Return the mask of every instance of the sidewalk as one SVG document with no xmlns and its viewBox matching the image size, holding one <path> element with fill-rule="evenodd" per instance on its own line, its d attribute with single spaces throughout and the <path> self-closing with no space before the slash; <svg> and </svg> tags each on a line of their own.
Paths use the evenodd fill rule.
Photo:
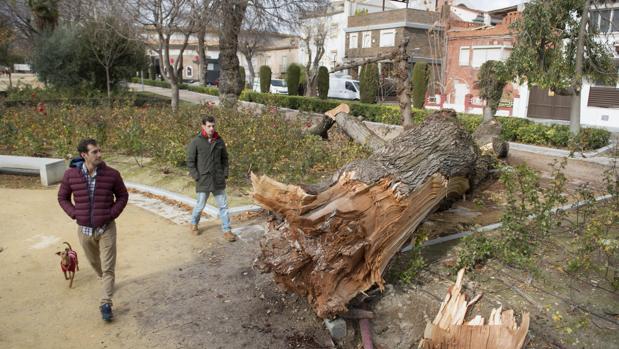
<svg viewBox="0 0 619 349">
<path fill-rule="evenodd" d="M 219 98 L 216 96 L 209 95 L 186 90 L 180 89 L 179 94 L 180 99 L 184 101 L 196 104 L 201 104 L 209 102 L 219 104 Z M 147 85 L 143 85 L 135 83 L 129 83 L 128 85 L 131 90 L 140 92 L 141 91 L 148 92 L 168 97 L 172 96 L 171 95 L 171 89 L 152 86 Z"/>
</svg>

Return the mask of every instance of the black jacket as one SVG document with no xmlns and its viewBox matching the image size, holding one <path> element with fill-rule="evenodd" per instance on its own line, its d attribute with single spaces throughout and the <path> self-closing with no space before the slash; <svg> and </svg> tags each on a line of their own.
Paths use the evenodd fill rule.
<svg viewBox="0 0 619 349">
<path fill-rule="evenodd" d="M 188 153 L 187 163 L 189 168 L 190 174 L 196 182 L 196 192 L 210 192 L 225 189 L 229 171 L 227 150 L 225 143 L 222 138 L 217 135 L 211 144 L 208 140 L 199 133 L 188 146 Z"/>
</svg>

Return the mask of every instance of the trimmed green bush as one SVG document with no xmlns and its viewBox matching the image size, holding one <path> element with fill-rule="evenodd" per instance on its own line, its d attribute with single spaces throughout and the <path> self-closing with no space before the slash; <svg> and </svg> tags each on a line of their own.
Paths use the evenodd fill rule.
<svg viewBox="0 0 619 349">
<path fill-rule="evenodd" d="M 557 147 L 568 148 L 574 143 L 579 145 L 586 150 L 599 148 L 608 145 L 611 135 L 609 131 L 603 129 L 589 128 L 583 128 L 576 138 L 571 137 L 569 127 L 565 125 L 547 125 L 539 124 L 523 118 L 513 117 L 498 117 L 502 125 L 501 137 L 508 141 Z M 265 94 L 252 91 L 243 91 L 239 99 L 246 101 L 286 108 L 322 113 L 331 109 L 343 102 L 340 100 L 333 100 L 310 97 Z M 345 101 L 351 108 L 351 114 L 355 116 L 361 116 L 369 121 L 391 124 L 400 124 L 399 106 L 371 104 L 351 101 Z M 458 118 L 466 129 L 472 133 L 481 123 L 483 116 L 479 115 L 459 113 Z M 413 123 L 420 123 L 434 110 L 420 109 L 413 109 Z M 181 85 L 181 87 L 197 92 L 218 95 L 218 89 L 209 87 Z M 146 84 L 158 85 L 162 87 L 167 87 L 165 82 L 149 80 L 144 80 Z M 134 83 L 140 80 L 133 78 Z"/>
<path fill-rule="evenodd" d="M 379 84 L 379 76 L 378 67 L 376 63 L 372 63 L 364 66 L 362 68 L 360 80 L 360 98 L 361 102 L 373 104 L 376 100 Z"/>
<path fill-rule="evenodd" d="M 428 85 L 429 77 L 429 68 L 427 63 L 423 62 L 417 62 L 414 66 L 412 74 L 412 99 L 413 107 L 419 109 L 423 108 L 425 102 L 425 98 Z"/>
<path fill-rule="evenodd" d="M 481 65 L 478 75 L 478 81 L 476 81 L 476 86 L 480 90 L 479 94 L 481 98 L 485 100 L 487 105 L 490 109 L 491 116 L 494 116 L 499 105 L 503 92 L 503 90 L 509 79 L 505 74 L 506 69 L 505 64 L 501 61 L 490 60 Z"/>
<path fill-rule="evenodd" d="M 321 66 L 318 71 L 317 81 L 318 87 L 318 95 L 320 99 L 327 99 L 329 87 L 329 73 L 327 68 L 323 66 Z"/>
<path fill-rule="evenodd" d="M 270 89 L 271 81 L 271 74 L 272 76 L 271 70 L 269 66 L 264 65 L 262 66 L 261 66 L 259 70 L 260 82 L 260 91 L 263 93 L 269 93 Z"/>
<path fill-rule="evenodd" d="M 299 85 L 300 81 L 301 69 L 298 64 L 290 64 L 287 69 L 286 77 L 286 81 L 288 86 L 288 95 L 295 96 L 299 95 Z"/>
</svg>

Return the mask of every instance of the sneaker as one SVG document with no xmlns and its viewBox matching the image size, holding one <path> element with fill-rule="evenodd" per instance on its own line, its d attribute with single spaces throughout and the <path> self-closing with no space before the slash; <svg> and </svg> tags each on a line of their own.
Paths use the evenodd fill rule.
<svg viewBox="0 0 619 349">
<path fill-rule="evenodd" d="M 230 242 L 233 242 L 237 240 L 237 236 L 231 232 L 225 232 L 223 235 L 224 239 L 225 239 Z"/>
<path fill-rule="evenodd" d="M 111 304 L 107 303 L 100 305 L 100 309 L 102 317 L 103 320 L 109 322 L 113 319 L 112 306 Z"/>
<path fill-rule="evenodd" d="M 198 225 L 196 224 L 191 224 L 190 229 L 191 229 L 191 233 L 194 235 L 198 235 L 199 231 L 198 229 Z"/>
</svg>

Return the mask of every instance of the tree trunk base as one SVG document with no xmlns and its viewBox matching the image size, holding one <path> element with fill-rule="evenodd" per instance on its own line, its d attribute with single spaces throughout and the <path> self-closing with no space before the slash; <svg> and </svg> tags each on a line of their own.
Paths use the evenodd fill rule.
<svg viewBox="0 0 619 349">
<path fill-rule="evenodd" d="M 280 183 L 266 176 L 252 175 L 254 198 L 265 209 L 276 213 L 278 218 L 271 221 L 261 245 L 262 253 L 255 265 L 263 272 L 272 272 L 277 283 L 286 289 L 306 297 L 319 317 L 326 318 L 345 312 L 349 301 L 375 284 L 383 288 L 382 274 L 390 260 L 411 237 L 424 218 L 443 203 L 461 198 L 464 193 L 484 178 L 493 162 L 491 156 L 482 156 L 469 133 L 460 125 L 453 111 L 445 110 L 434 113 L 422 124 L 405 131 L 389 143 L 383 141 L 369 158 L 353 162 L 340 169 L 330 181 L 310 192 L 299 186 Z M 366 126 L 355 123 L 356 119 L 344 113 L 338 113 L 335 120 L 348 133 L 367 134 L 369 138 L 378 137 L 358 128 Z"/>
</svg>

